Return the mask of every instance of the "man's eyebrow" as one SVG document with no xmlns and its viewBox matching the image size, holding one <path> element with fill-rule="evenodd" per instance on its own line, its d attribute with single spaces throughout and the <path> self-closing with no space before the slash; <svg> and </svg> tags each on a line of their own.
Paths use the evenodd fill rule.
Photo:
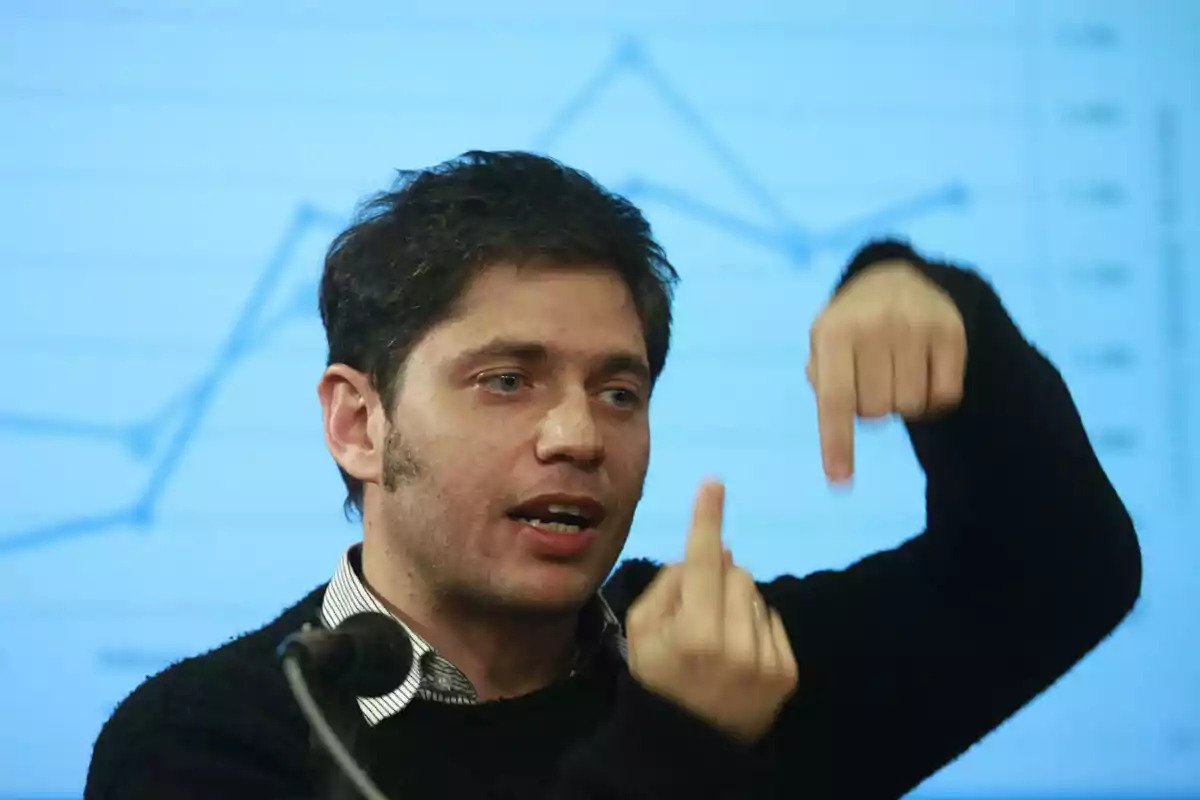
<svg viewBox="0 0 1200 800">
<path fill-rule="evenodd" d="M 650 369 L 645 360 L 636 354 L 623 352 L 609 354 L 601 362 L 599 373 L 607 377 L 619 374 L 630 374 L 639 381 L 648 385 L 651 381 Z"/>
<path fill-rule="evenodd" d="M 511 358 L 524 362 L 544 362 L 549 360 L 550 354 L 546 346 L 537 342 L 512 339 L 497 338 L 477 347 L 466 350 L 460 354 L 458 360 L 467 362 L 481 360 L 489 358 Z"/>
<path fill-rule="evenodd" d="M 509 358 L 526 363 L 545 363 L 551 360 L 551 350 L 545 345 L 536 341 L 502 338 L 498 338 L 462 352 L 457 360 L 468 363 L 493 358 Z M 620 374 L 629 374 L 641 382 L 649 384 L 651 380 L 650 368 L 644 358 L 633 352 L 620 351 L 607 354 L 601 359 L 597 373 L 605 377 L 609 377 Z"/>
</svg>

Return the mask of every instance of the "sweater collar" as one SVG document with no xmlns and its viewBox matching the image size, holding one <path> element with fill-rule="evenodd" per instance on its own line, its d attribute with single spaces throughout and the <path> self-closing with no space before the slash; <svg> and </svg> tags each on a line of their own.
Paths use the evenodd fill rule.
<svg viewBox="0 0 1200 800">
<path fill-rule="evenodd" d="M 438 654 L 431 645 L 402 620 L 390 612 L 365 585 L 361 577 L 361 543 L 356 543 L 345 551 L 325 592 L 320 612 L 321 623 L 328 628 L 334 628 L 347 618 L 357 613 L 372 612 L 388 616 L 403 628 L 413 647 L 413 662 L 409 673 L 395 690 L 383 696 L 358 698 L 358 704 L 367 722 L 373 726 L 403 710 L 415 697 L 454 704 L 471 704 L 479 701 L 474 688 L 462 671 Z M 581 613 L 573 670 L 578 671 L 588 666 L 593 658 L 606 649 L 625 659 L 628 654 L 628 646 L 619 620 L 601 593 L 597 593 Z"/>
</svg>

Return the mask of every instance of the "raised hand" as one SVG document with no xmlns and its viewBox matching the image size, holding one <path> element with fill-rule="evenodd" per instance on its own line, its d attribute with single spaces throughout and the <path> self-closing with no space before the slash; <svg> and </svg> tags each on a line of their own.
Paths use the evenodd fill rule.
<svg viewBox="0 0 1200 800">
<path fill-rule="evenodd" d="M 630 609 L 627 621 L 630 673 L 648 689 L 680 705 L 713 726 L 744 742 L 755 742 L 769 730 L 780 709 L 797 685 L 797 664 L 779 614 L 766 606 L 750 574 L 728 562 L 721 540 L 724 488 L 718 483 L 705 483 L 698 492 L 684 562 L 666 566 Z"/>
<path fill-rule="evenodd" d="M 948 295 L 914 267 L 900 260 L 869 266 L 842 289 L 812 325 L 807 376 L 816 393 L 823 466 L 830 481 L 848 481 L 854 473 L 854 430 L 856 418 L 877 418 L 896 413 L 907 419 L 957 406 L 962 398 L 966 359 L 966 335 L 961 313 Z"/>
</svg>

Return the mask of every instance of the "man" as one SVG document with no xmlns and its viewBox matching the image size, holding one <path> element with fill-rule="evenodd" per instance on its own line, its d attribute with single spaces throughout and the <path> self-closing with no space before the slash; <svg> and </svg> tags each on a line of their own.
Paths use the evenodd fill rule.
<svg viewBox="0 0 1200 800">
<path fill-rule="evenodd" d="M 358 699 L 357 757 L 391 797 L 636 798 L 899 797 L 955 758 L 1063 675 L 1119 623 L 1140 594 L 1140 556 L 1130 519 L 1098 464 L 1060 375 L 1020 334 L 987 284 L 972 272 L 928 261 L 900 242 L 875 243 L 859 251 L 814 327 L 807 373 L 817 395 L 824 470 L 836 482 L 852 476 L 854 419 L 903 415 L 927 480 L 927 530 L 898 548 L 868 557 L 848 569 L 755 583 L 720 544 L 723 487 L 708 481 L 698 493 L 684 561 L 664 568 L 644 561 L 625 562 L 599 591 L 622 550 L 643 486 L 649 454 L 648 400 L 668 352 L 674 272 L 639 211 L 578 173 L 547 159 L 521 153 L 474 153 L 412 176 L 376 201 L 329 249 L 319 301 L 331 351 L 319 388 L 326 440 L 363 522 L 363 542 L 346 553 L 331 580 L 263 628 L 150 679 L 119 707 L 96 742 L 87 798 L 321 797 L 331 778 L 277 669 L 275 648 L 308 621 L 331 627 L 359 611 L 390 615 L 414 644 L 415 664 L 388 695 Z"/>
</svg>

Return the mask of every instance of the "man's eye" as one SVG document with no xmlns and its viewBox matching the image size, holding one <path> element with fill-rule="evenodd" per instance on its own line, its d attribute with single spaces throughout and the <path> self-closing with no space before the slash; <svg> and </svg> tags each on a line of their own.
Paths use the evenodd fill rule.
<svg viewBox="0 0 1200 800">
<path fill-rule="evenodd" d="M 481 384 L 491 390 L 503 393 L 514 393 L 525 386 L 526 382 L 524 377 L 515 373 L 503 373 L 487 376 L 481 379 Z"/>
<path fill-rule="evenodd" d="M 625 409 L 635 409 L 641 406 L 641 399 L 639 395 L 632 390 L 625 388 L 612 388 L 604 391 L 602 394 L 606 401 L 617 407 Z"/>
</svg>

